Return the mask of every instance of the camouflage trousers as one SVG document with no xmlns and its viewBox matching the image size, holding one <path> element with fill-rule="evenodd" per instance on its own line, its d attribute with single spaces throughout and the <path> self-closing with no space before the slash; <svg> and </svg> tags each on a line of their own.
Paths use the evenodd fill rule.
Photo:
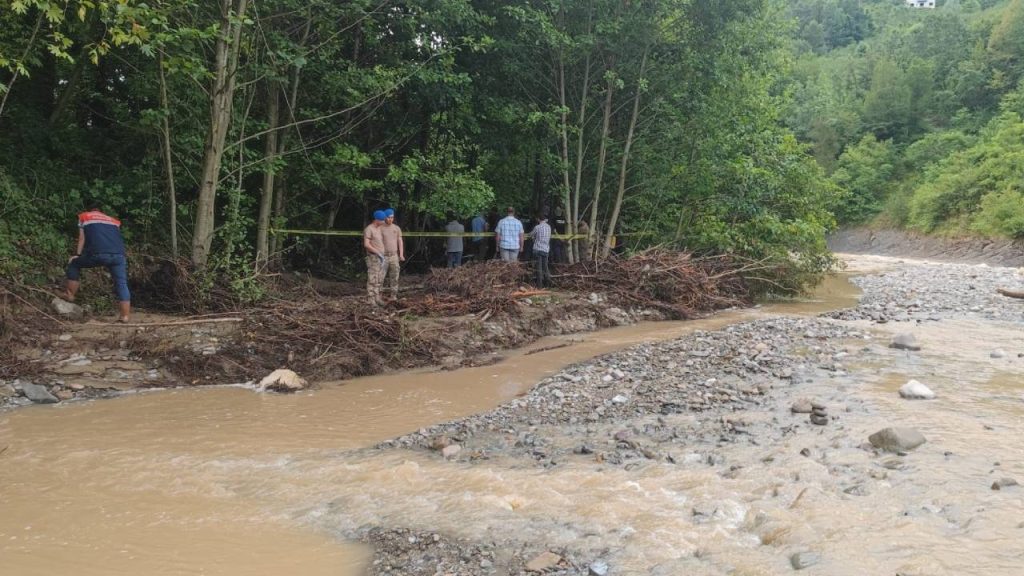
<svg viewBox="0 0 1024 576">
<path fill-rule="evenodd" d="M 379 305 L 383 303 L 381 292 L 387 270 L 387 263 L 376 255 L 369 255 L 366 257 L 367 271 L 367 292 L 370 304 L 374 306 Z"/>
<path fill-rule="evenodd" d="M 391 255 L 386 257 L 387 259 L 387 264 L 386 277 L 389 290 L 390 289 L 392 298 L 397 298 L 398 294 L 398 284 L 400 272 L 400 263 L 398 255 Z"/>
</svg>

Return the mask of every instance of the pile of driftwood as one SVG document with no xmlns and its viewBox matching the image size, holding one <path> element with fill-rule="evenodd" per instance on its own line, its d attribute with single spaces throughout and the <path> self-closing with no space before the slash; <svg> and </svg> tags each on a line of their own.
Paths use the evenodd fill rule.
<svg viewBox="0 0 1024 576">
<path fill-rule="evenodd" d="M 659 310 L 671 318 L 682 319 L 691 318 L 703 312 L 735 306 L 749 302 L 749 292 L 739 272 L 740 267 L 727 257 L 695 258 L 687 253 L 653 249 L 627 258 L 615 258 L 579 263 L 567 267 L 558 275 L 556 282 L 560 289 L 581 293 L 600 293 L 617 306 Z"/>
</svg>

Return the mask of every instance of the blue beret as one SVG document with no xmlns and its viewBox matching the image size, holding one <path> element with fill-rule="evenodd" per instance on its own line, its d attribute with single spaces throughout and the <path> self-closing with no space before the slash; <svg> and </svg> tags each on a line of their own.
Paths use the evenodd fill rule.
<svg viewBox="0 0 1024 576">
<path fill-rule="evenodd" d="M 379 210 L 378 210 L 374 212 L 373 216 L 375 220 L 380 220 L 382 221 L 386 219 L 386 215 L 385 211 Z"/>
<path fill-rule="evenodd" d="M 395 211 L 391 208 L 387 208 L 384 212 L 386 216 L 387 217 L 391 217 L 395 215 Z"/>
</svg>

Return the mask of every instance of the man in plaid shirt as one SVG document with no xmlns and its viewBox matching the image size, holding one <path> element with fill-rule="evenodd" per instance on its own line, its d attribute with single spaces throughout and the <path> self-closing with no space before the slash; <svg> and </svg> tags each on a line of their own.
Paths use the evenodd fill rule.
<svg viewBox="0 0 1024 576">
<path fill-rule="evenodd" d="M 501 259 L 506 262 L 514 262 L 518 260 L 519 253 L 523 248 L 525 232 L 521 222 L 514 216 L 515 212 L 514 208 L 508 207 L 506 217 L 499 221 L 495 229 L 497 246 Z"/>
<path fill-rule="evenodd" d="M 533 253 L 535 261 L 536 286 L 540 288 L 551 285 L 551 276 L 549 268 L 549 259 L 551 240 L 551 227 L 547 221 L 547 216 L 540 212 L 537 217 L 538 222 L 529 235 L 533 241 Z"/>
</svg>

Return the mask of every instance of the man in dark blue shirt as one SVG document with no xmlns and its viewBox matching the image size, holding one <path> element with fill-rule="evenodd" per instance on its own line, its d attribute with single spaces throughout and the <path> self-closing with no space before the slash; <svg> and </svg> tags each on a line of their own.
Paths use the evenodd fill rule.
<svg viewBox="0 0 1024 576">
<path fill-rule="evenodd" d="M 118 303 L 120 322 L 128 322 L 131 306 L 127 278 L 126 252 L 120 229 L 121 225 L 120 221 L 103 213 L 97 208 L 91 208 L 78 216 L 79 233 L 76 253 L 69 261 L 66 273 L 66 287 L 65 298 L 73 302 L 80 285 L 80 271 L 85 268 L 106 267 L 111 276 Z"/>
</svg>

